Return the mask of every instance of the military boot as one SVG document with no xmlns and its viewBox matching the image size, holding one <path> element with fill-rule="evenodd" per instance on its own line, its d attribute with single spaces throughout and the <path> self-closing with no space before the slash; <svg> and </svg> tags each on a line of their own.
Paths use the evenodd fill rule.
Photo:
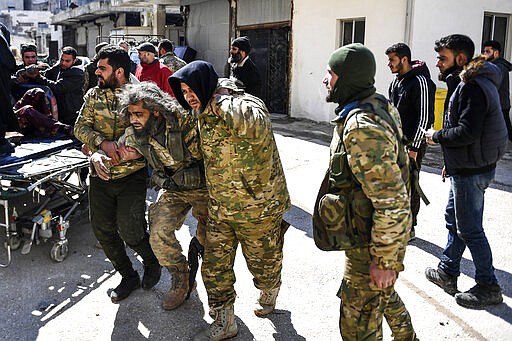
<svg viewBox="0 0 512 341">
<path fill-rule="evenodd" d="M 171 285 L 168 291 L 165 295 L 162 304 L 163 309 L 167 310 L 171 310 L 176 308 L 182 304 L 185 300 L 187 296 L 189 288 L 189 277 L 190 271 L 187 263 L 183 263 L 173 267 L 168 267 L 168 269 L 171 274 Z"/>
<path fill-rule="evenodd" d="M 279 287 L 266 291 L 260 291 L 260 297 L 258 300 L 259 307 L 254 310 L 255 315 L 259 317 L 265 316 L 269 314 L 273 311 L 275 307 L 276 301 L 280 289 Z"/>
<path fill-rule="evenodd" d="M 194 341 L 216 341 L 228 339 L 236 336 L 238 332 L 238 328 L 235 320 L 234 309 L 233 305 L 223 308 L 210 309 L 214 311 L 215 319 L 213 323 L 206 329 L 200 333 L 194 336 Z"/>
</svg>

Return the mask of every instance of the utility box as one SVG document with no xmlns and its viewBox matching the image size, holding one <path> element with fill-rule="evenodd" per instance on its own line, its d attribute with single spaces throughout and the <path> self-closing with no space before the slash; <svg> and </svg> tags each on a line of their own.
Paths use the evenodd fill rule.
<svg viewBox="0 0 512 341">
<path fill-rule="evenodd" d="M 434 130 L 438 130 L 442 129 L 443 125 L 444 104 L 447 93 L 447 89 L 439 88 L 437 89 L 436 90 L 435 96 L 434 115 Z"/>
</svg>

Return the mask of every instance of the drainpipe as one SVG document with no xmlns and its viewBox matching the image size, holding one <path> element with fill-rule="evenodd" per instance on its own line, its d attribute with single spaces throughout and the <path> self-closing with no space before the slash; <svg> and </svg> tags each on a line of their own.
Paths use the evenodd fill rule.
<svg viewBox="0 0 512 341">
<path fill-rule="evenodd" d="M 190 6 L 188 5 L 184 5 L 186 6 L 180 6 L 180 11 L 184 19 L 184 24 L 183 22 L 184 30 L 184 40 L 183 45 L 186 46 L 188 45 L 188 39 L 187 35 L 188 31 L 188 22 L 190 10 Z"/>
<path fill-rule="evenodd" d="M 229 17 L 229 36 L 228 47 L 229 45 L 233 39 L 235 39 L 237 32 L 237 0 L 228 0 L 230 4 Z"/>
<path fill-rule="evenodd" d="M 406 0 L 405 27 L 404 38 L 404 42 L 409 46 L 411 45 L 412 33 L 413 14 L 414 6 L 414 0 Z"/>
<path fill-rule="evenodd" d="M 96 44 L 98 44 L 103 41 L 102 40 L 101 38 L 102 36 L 102 28 L 103 26 L 99 23 L 95 22 L 95 26 L 97 26 L 98 30 L 98 34 L 96 38 Z"/>
</svg>

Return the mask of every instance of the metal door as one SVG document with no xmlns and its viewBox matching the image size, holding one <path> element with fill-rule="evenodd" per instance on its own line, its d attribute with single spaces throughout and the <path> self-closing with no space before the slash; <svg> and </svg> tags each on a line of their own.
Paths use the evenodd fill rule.
<svg viewBox="0 0 512 341">
<path fill-rule="evenodd" d="M 262 80 L 262 88 L 261 97 L 267 105 L 270 113 L 288 114 L 289 86 L 288 66 L 289 60 L 289 27 L 279 27 L 277 28 L 263 28 L 248 30 L 240 30 L 240 36 L 248 36 L 251 42 L 252 48 L 250 56 L 256 65 L 260 73 Z"/>
</svg>

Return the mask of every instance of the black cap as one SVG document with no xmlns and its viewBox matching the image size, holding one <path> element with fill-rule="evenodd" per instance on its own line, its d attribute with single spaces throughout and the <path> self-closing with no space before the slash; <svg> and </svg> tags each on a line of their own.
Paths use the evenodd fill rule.
<svg viewBox="0 0 512 341">
<path fill-rule="evenodd" d="M 243 51 L 245 51 L 248 55 L 250 52 L 251 48 L 251 44 L 249 38 L 245 36 L 244 36 L 236 38 L 232 41 L 231 45 L 236 47 Z"/>
<path fill-rule="evenodd" d="M 144 51 L 153 53 L 156 55 L 158 55 L 158 53 L 155 46 L 152 43 L 146 42 L 141 44 L 137 47 L 138 52 L 139 51 Z"/>
</svg>

